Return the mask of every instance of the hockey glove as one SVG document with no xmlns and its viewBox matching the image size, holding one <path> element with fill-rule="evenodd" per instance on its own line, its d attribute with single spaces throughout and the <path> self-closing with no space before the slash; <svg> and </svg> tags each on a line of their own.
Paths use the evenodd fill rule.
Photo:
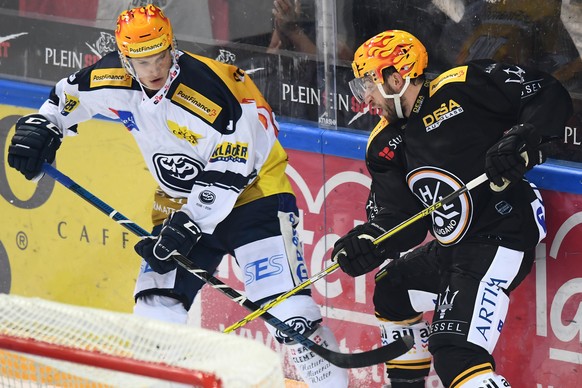
<svg viewBox="0 0 582 388">
<path fill-rule="evenodd" d="M 387 231 L 380 226 L 372 221 L 357 226 L 336 242 L 332 254 L 333 261 L 337 261 L 341 269 L 350 276 L 356 277 L 372 271 L 387 259 L 397 257 L 398 253 L 390 249 L 389 244 L 385 241 L 377 245 L 372 242 Z"/>
<path fill-rule="evenodd" d="M 42 175 L 42 166 L 44 162 L 51 163 L 54 161 L 57 151 L 60 146 L 63 135 L 61 130 L 42 115 L 38 114 L 31 114 L 20 118 L 17 122 L 15 128 L 15 132 L 8 150 L 8 161 L 9 165 L 19 171 L 29 180 L 38 180 Z"/>
<path fill-rule="evenodd" d="M 162 274 L 169 272 L 176 268 L 176 262 L 170 258 L 177 252 L 187 257 L 193 246 L 197 243 L 201 236 L 201 229 L 189 218 L 187 214 L 181 211 L 176 211 L 167 218 L 158 236 L 145 238 L 137 243 L 134 248 L 137 253 L 146 261 L 155 272 Z"/>
<path fill-rule="evenodd" d="M 524 175 L 528 171 L 536 165 L 545 162 L 546 157 L 540 148 L 541 137 L 534 126 L 528 123 L 516 125 L 509 129 L 497 143 L 488 150 L 486 154 L 485 171 L 488 178 L 492 184 L 492 189 L 496 191 L 501 191 L 508 182 L 511 183 L 519 181 Z"/>
</svg>

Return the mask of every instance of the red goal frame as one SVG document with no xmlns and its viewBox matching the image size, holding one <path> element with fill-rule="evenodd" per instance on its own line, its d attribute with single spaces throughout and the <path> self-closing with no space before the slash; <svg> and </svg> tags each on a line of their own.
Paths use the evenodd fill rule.
<svg viewBox="0 0 582 388">
<path fill-rule="evenodd" d="M 10 350 L 15 352 L 29 354 L 101 368 L 169 381 L 186 384 L 191 384 L 198 387 L 209 388 L 223 388 L 222 380 L 213 373 L 192 370 L 160 363 L 141 361 L 102 353 L 98 352 L 72 348 L 32 339 L 12 337 L 0 334 L 0 349 Z"/>
</svg>

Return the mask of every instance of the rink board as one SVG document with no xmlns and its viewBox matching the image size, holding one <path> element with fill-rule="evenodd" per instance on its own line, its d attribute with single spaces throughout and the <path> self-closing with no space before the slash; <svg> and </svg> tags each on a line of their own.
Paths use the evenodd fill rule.
<svg viewBox="0 0 582 388">
<path fill-rule="evenodd" d="M 63 302 L 129 312 L 132 307 L 132 292 L 140 260 L 132 249 L 137 238 L 66 189 L 45 177 L 38 185 L 28 182 L 2 162 L 0 166 L 0 212 L 4 220 L 0 229 L 0 292 L 40 297 Z M 535 268 L 520 288 L 514 293 L 503 335 L 496 352 L 500 372 L 520 386 L 541 387 L 570 387 L 582 385 L 580 341 L 582 316 L 582 238 L 582 200 L 579 169 L 556 163 L 533 170 L 530 177 L 542 187 L 547 213 L 548 236 L 540 246 Z M 370 180 L 363 161 L 364 135 L 346 134 L 284 123 L 281 127 L 281 141 L 288 150 L 290 165 L 288 173 L 296 192 L 301 213 L 300 231 L 310 272 L 314 274 L 329 264 L 326 260 L 335 239 L 366 218 L 363 209 Z M 154 184 L 130 135 L 121 124 L 103 120 L 93 120 L 79 126 L 80 135 L 67 141 L 59 152 L 56 167 L 146 230 L 152 226 L 149 217 Z M 316 301 L 322 305 L 326 322 L 336 333 L 344 352 L 364 350 L 377 346 L 379 333 L 372 312 L 373 273 L 353 280 L 337 271 L 315 284 L 313 290 Z M 247 314 L 245 310 L 214 290 L 205 289 L 193 320 L 205 327 L 220 330 Z M 7 140 L 11 137 L 16 118 L 33 110 L 11 105 L 0 105 L 0 133 L 2 157 L 6 161 Z M 380 387 L 384 380 L 382 376 L 383 366 L 350 370 L 352 382 L 361 386 Z M 242 289 L 241 275 L 230 256 L 222 262 L 217 276 L 234 288 Z M 269 335 L 261 322 L 257 320 L 239 330 L 237 334 L 259 340 L 276 349 L 280 348 Z M 439 387 L 438 379 L 432 375 L 428 386 Z M 287 359 L 287 375 L 296 377 Z"/>
</svg>

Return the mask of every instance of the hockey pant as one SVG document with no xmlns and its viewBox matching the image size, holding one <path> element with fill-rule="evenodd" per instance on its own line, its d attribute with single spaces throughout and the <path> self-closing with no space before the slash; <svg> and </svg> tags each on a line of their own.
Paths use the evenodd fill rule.
<svg viewBox="0 0 582 388">
<path fill-rule="evenodd" d="M 430 368 L 430 359 L 426 349 L 426 327 L 421 314 L 428 311 L 434 312 L 428 343 L 428 349 L 432 355 L 435 369 L 444 386 L 449 387 L 461 375 L 463 382 L 484 371 L 477 366 L 490 365 L 492 373 L 495 365 L 491 355 L 499 337 L 507 312 L 510 292 L 517 287 L 530 271 L 534 260 L 534 250 L 526 253 L 495 245 L 480 243 L 464 243 L 446 247 L 441 246 L 434 240 L 387 264 L 377 273 L 374 295 L 375 316 L 379 317 L 383 343 L 390 343 L 403 334 L 412 333 L 415 337 L 415 346 L 406 354 L 386 364 L 387 377 L 396 383 L 407 382 L 403 387 L 415 387 L 414 382 L 427 376 Z"/>
<path fill-rule="evenodd" d="M 280 194 L 263 198 L 235 208 L 224 221 L 219 224 L 212 235 L 204 234 L 187 257 L 196 265 L 211 274 L 215 272 L 223 257 L 227 254 L 234 256 L 242 272 L 246 296 L 260 306 L 308 279 L 308 274 L 301 244 L 296 229 L 299 220 L 294 195 Z M 135 292 L 136 302 L 134 314 L 175 322 L 186 323 L 187 313 L 204 282 L 181 267 L 162 275 L 152 271 L 144 260 L 137 280 Z M 278 305 L 274 315 L 301 333 L 333 350 L 339 349 L 333 334 L 326 327 L 319 325 L 322 319 L 319 308 L 311 297 L 311 291 L 308 287 Z M 333 365 L 285 338 L 268 324 L 268 328 L 278 341 L 289 344 L 292 358 L 301 377 L 313 387 L 347 387 L 348 381 L 347 371 Z M 159 233 L 160 226 L 156 226 L 152 234 Z M 300 356 L 293 355 L 301 352 Z"/>
</svg>

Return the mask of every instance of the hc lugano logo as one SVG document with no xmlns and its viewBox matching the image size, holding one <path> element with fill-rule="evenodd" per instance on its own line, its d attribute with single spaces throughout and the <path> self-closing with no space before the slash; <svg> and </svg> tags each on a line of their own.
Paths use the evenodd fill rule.
<svg viewBox="0 0 582 388">
<path fill-rule="evenodd" d="M 468 192 L 461 195 L 449 203 L 439 207 L 431 214 L 434 234 L 441 244 L 446 245 L 451 245 L 457 243 L 464 235 L 470 226 L 473 210 L 471 195 Z M 430 207 L 444 198 L 464 185 L 461 180 L 449 172 L 435 168 L 421 167 L 409 173 L 407 179 L 409 188 L 419 199 L 426 207 Z"/>
</svg>

